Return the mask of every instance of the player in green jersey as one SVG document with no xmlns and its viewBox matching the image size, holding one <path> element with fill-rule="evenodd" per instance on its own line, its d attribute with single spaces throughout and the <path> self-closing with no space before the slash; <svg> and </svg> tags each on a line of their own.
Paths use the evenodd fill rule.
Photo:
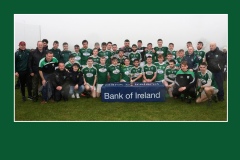
<svg viewBox="0 0 240 160">
<path fill-rule="evenodd" d="M 81 64 L 82 66 L 86 65 L 88 58 L 88 57 L 92 55 L 92 49 L 88 48 L 88 41 L 87 40 L 83 40 L 82 43 L 83 47 L 80 49 L 81 57 Z"/>
<path fill-rule="evenodd" d="M 112 57 L 116 57 L 118 54 L 117 46 L 118 45 L 114 44 L 112 46 Z"/>
<path fill-rule="evenodd" d="M 174 44 L 173 43 L 169 43 L 168 48 L 168 54 L 170 52 L 172 54 L 172 58 L 175 59 L 177 58 L 177 54 L 176 56 L 177 52 L 177 51 L 174 50 Z"/>
<path fill-rule="evenodd" d="M 97 71 L 97 97 L 100 97 L 101 91 L 101 87 L 102 89 L 103 84 L 107 83 L 108 78 L 107 75 L 108 77 L 107 67 L 108 67 L 105 62 L 106 62 L 106 61 L 105 57 L 101 57 L 100 59 L 100 63 L 96 65 Z"/>
<path fill-rule="evenodd" d="M 96 65 L 100 63 L 100 57 L 98 57 L 98 50 L 99 49 L 95 48 L 93 50 L 93 54 L 94 55 L 90 56 L 93 60 L 93 66 L 96 67 Z"/>
<path fill-rule="evenodd" d="M 104 41 L 101 45 L 102 48 L 100 52 L 99 50 L 98 56 L 101 57 L 103 57 L 104 56 L 106 60 L 106 64 L 109 65 L 110 65 L 110 64 L 112 53 L 106 49 L 107 45 Z"/>
<path fill-rule="evenodd" d="M 81 66 L 77 60 L 76 62 L 74 55 L 71 54 L 69 57 L 69 61 L 65 63 L 65 68 L 69 71 L 73 70 L 72 69 L 72 65 L 75 63 L 79 64 L 80 68 Z"/>
<path fill-rule="evenodd" d="M 121 49 L 120 48 L 117 56 L 113 56 L 117 58 L 118 64 L 119 65 L 124 65 L 124 61 L 126 58 L 124 55 L 124 51 Z"/>
<path fill-rule="evenodd" d="M 197 50 L 194 51 L 196 52 L 194 52 L 197 57 L 198 57 L 199 63 L 200 64 L 203 62 L 205 62 L 205 52 L 202 50 L 203 46 L 203 42 L 199 41 L 197 44 Z"/>
<path fill-rule="evenodd" d="M 178 52 L 178 57 L 176 59 L 177 62 L 176 65 L 179 69 L 180 67 L 180 65 L 182 60 L 184 56 L 184 50 L 182 49 L 181 48 Z"/>
<path fill-rule="evenodd" d="M 87 61 L 87 66 L 84 67 L 82 71 L 84 76 L 83 75 L 84 79 L 84 85 L 85 89 L 87 92 L 91 92 L 91 95 L 94 99 L 96 96 L 96 87 L 95 87 L 97 79 L 97 69 L 93 66 L 93 62 L 92 58 L 89 57 Z"/>
<path fill-rule="evenodd" d="M 154 50 L 157 55 L 157 56 L 161 54 L 163 55 L 164 59 L 166 58 L 168 50 L 168 47 L 164 47 L 163 44 L 163 40 L 162 39 L 158 39 L 157 44 L 159 45 L 156 47 L 154 47 Z"/>
<path fill-rule="evenodd" d="M 164 59 L 163 55 L 158 55 L 158 62 L 156 62 L 153 64 L 157 67 L 157 71 L 156 82 L 160 82 L 165 83 L 163 82 L 164 80 L 164 76 L 165 70 L 167 66 L 163 61 Z"/>
<path fill-rule="evenodd" d="M 154 82 L 157 74 L 156 70 L 157 72 L 157 67 L 153 64 L 152 63 L 152 57 L 150 56 L 148 57 L 147 58 L 147 64 L 144 65 L 143 70 L 143 82 Z"/>
<path fill-rule="evenodd" d="M 139 66 L 140 62 L 138 59 L 135 59 L 133 63 L 135 65 L 131 68 L 130 73 L 134 75 L 133 76 L 131 82 L 142 82 L 142 71 L 143 71 L 142 67 Z"/>
<path fill-rule="evenodd" d="M 169 52 L 167 55 L 166 60 L 164 63 L 167 65 L 169 65 L 169 61 L 172 60 L 174 60 L 176 62 L 175 65 L 177 63 L 175 59 L 173 59 L 173 57 L 172 53 Z"/>
<path fill-rule="evenodd" d="M 148 56 L 152 57 L 152 63 L 154 63 L 156 59 L 155 54 L 156 56 L 155 51 L 152 47 L 152 43 L 148 43 L 147 46 L 147 48 L 145 50 L 145 57 L 144 55 L 145 64 L 147 64 L 147 57 L 150 57 Z"/>
<path fill-rule="evenodd" d="M 130 65 L 133 65 L 134 60 L 137 59 L 140 61 L 141 61 L 141 55 L 137 50 L 137 46 L 138 45 L 134 44 L 132 46 L 132 51 L 129 55 Z"/>
<path fill-rule="evenodd" d="M 216 82 L 212 73 L 207 69 L 207 65 L 204 61 L 202 64 L 201 62 L 199 69 L 201 70 L 198 73 L 197 90 L 198 94 L 198 98 L 196 99 L 196 103 L 198 103 L 203 102 L 208 100 L 208 106 L 209 104 L 210 106 L 213 99 L 216 103 L 217 101 L 217 97 L 216 95 L 218 91 L 218 88 Z"/>
<path fill-rule="evenodd" d="M 75 62 L 76 60 L 80 65 L 81 63 L 81 56 L 80 49 L 79 45 L 74 45 L 74 49 L 75 51 L 71 54 L 73 54 L 75 58 Z"/>
<path fill-rule="evenodd" d="M 55 58 L 59 61 L 62 59 L 60 59 L 61 57 L 61 50 L 57 47 L 59 47 L 59 42 L 58 41 L 54 41 L 53 44 L 53 48 L 49 50 L 53 52 Z"/>
<path fill-rule="evenodd" d="M 65 42 L 63 44 L 63 51 L 61 53 L 61 58 L 60 58 L 62 62 L 66 63 L 68 60 L 70 55 L 72 54 L 71 51 L 68 50 L 68 44 L 69 43 Z"/>
<path fill-rule="evenodd" d="M 121 75 L 121 79 L 120 82 L 130 82 L 130 76 L 129 78 L 131 67 L 132 69 L 132 65 L 130 65 L 130 61 L 129 58 L 126 58 L 124 62 L 126 64 L 122 66 L 121 67 L 120 71 Z"/>
<path fill-rule="evenodd" d="M 108 42 L 106 48 L 108 51 L 112 52 L 112 42 Z"/>
<path fill-rule="evenodd" d="M 111 61 L 112 61 L 112 63 L 108 68 L 109 77 L 108 77 L 110 82 L 119 82 L 120 80 L 120 65 L 118 65 L 118 62 L 116 57 L 113 57 Z"/>
<path fill-rule="evenodd" d="M 169 61 L 169 66 L 166 68 L 164 76 L 164 84 L 168 91 L 170 97 L 173 97 L 172 93 L 173 89 L 174 82 L 176 77 L 176 72 L 177 74 L 178 70 L 175 66 L 175 62 L 176 64 L 175 59 L 174 61 L 173 59 Z"/>
</svg>

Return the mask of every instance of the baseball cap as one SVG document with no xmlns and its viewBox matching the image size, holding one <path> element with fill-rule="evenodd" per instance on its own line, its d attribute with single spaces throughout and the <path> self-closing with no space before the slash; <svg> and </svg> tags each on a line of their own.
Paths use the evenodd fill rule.
<svg viewBox="0 0 240 160">
<path fill-rule="evenodd" d="M 27 44 L 23 41 L 22 40 L 19 44 L 19 45 L 24 46 Z"/>
</svg>

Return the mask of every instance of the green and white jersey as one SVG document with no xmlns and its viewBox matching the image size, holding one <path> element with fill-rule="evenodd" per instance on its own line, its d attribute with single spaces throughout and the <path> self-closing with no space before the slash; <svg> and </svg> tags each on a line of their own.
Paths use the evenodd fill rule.
<svg viewBox="0 0 240 160">
<path fill-rule="evenodd" d="M 107 80 L 108 73 L 107 68 L 108 68 L 106 64 L 104 65 L 98 64 L 96 65 L 97 71 L 97 84 L 105 84 L 106 83 L 108 79 Z"/>
<path fill-rule="evenodd" d="M 207 86 L 211 86 L 217 88 L 218 88 L 215 80 L 213 75 L 211 71 L 208 70 L 207 69 L 205 74 L 203 74 L 199 71 L 197 76 L 200 81 L 201 81 L 201 85 L 206 85 L 207 83 Z"/>
<path fill-rule="evenodd" d="M 153 78 L 156 71 L 157 71 L 157 67 L 153 64 L 150 65 L 146 64 L 145 66 L 144 64 L 143 70 L 143 74 L 145 74 L 145 77 L 148 79 L 152 79 Z"/>
<path fill-rule="evenodd" d="M 164 62 L 168 67 L 169 63 L 169 60 L 165 60 Z M 177 64 L 177 60 L 173 59 L 175 62 L 175 64 Z"/>
<path fill-rule="evenodd" d="M 125 56 L 121 57 L 118 55 L 113 56 L 116 57 L 118 61 L 119 66 L 120 65 L 124 65 L 124 60 L 127 58 Z"/>
<path fill-rule="evenodd" d="M 74 52 L 72 54 L 74 55 L 75 59 L 75 61 L 79 62 L 80 65 L 81 63 L 81 53 L 79 51 L 78 53 Z"/>
<path fill-rule="evenodd" d="M 105 57 L 106 61 L 106 64 L 109 65 L 110 65 L 111 61 L 111 59 L 112 53 L 110 51 L 106 50 L 105 51 L 101 50 L 100 52 L 99 50 L 98 56 L 101 57 Z"/>
<path fill-rule="evenodd" d="M 92 55 L 92 49 L 88 48 L 82 48 L 80 49 L 81 57 L 81 65 L 86 65 L 87 63 L 87 61 L 88 57 Z"/>
<path fill-rule="evenodd" d="M 46 74 L 50 74 L 54 72 L 56 67 L 58 66 L 58 61 L 54 56 L 50 62 L 49 62 L 45 59 L 47 58 L 42 58 L 39 63 L 39 70 Z"/>
<path fill-rule="evenodd" d="M 176 72 L 177 74 L 178 70 L 176 67 L 172 68 L 171 69 L 168 65 L 165 71 L 164 78 L 167 82 L 172 83 L 174 82 L 176 77 Z"/>
<path fill-rule="evenodd" d="M 183 57 L 177 57 L 176 60 L 177 63 L 176 64 L 177 68 L 178 66 L 179 68 L 182 61 Z"/>
<path fill-rule="evenodd" d="M 163 61 L 163 63 L 155 62 L 154 64 L 157 68 L 157 74 L 156 81 L 160 81 L 164 79 L 164 76 L 165 70 L 167 66 L 167 63 L 166 65 Z"/>
<path fill-rule="evenodd" d="M 144 59 L 146 64 L 147 62 L 146 61 L 148 56 L 152 57 L 152 62 L 153 64 L 156 60 L 155 52 L 154 54 L 152 51 L 153 50 L 146 50 L 145 52 Z"/>
<path fill-rule="evenodd" d="M 156 53 L 156 57 L 158 57 L 158 55 L 163 55 L 163 56 L 165 60 L 166 55 L 167 57 L 168 47 L 160 47 L 162 48 L 158 47 L 154 47 L 155 53 Z"/>
<path fill-rule="evenodd" d="M 173 50 L 168 50 L 168 53 L 169 51 L 172 55 L 173 59 L 176 59 L 178 57 L 176 55 L 177 51 Z"/>
<path fill-rule="evenodd" d="M 121 72 L 122 79 L 126 81 L 126 82 L 130 82 L 130 77 L 129 76 L 132 66 L 133 65 L 125 66 L 127 65 L 123 65 L 121 68 L 120 72 Z"/>
<path fill-rule="evenodd" d="M 90 56 L 93 60 L 93 64 L 95 68 L 96 66 L 96 65 L 100 63 L 100 57 L 96 56 L 96 58 L 93 54 L 92 56 Z"/>
<path fill-rule="evenodd" d="M 72 54 L 71 51 L 67 50 L 63 50 L 61 53 L 61 58 L 60 59 L 65 63 L 69 60 L 69 56 Z"/>
<path fill-rule="evenodd" d="M 141 54 L 140 53 L 136 51 L 137 52 L 131 52 L 129 55 L 130 63 L 132 66 L 135 59 L 136 59 L 140 60 L 138 61 L 141 62 Z"/>
<path fill-rule="evenodd" d="M 65 63 L 65 68 L 69 70 L 71 69 L 73 64 L 76 63 L 80 65 L 78 66 L 81 66 L 79 62 L 77 61 L 76 61 L 73 63 L 72 63 L 69 61 Z"/>
<path fill-rule="evenodd" d="M 82 69 L 82 70 L 85 80 L 89 85 L 93 85 L 95 77 L 97 74 L 97 70 L 94 66 L 90 67 L 87 66 Z"/>
<path fill-rule="evenodd" d="M 119 82 L 120 80 L 120 65 L 116 65 L 116 66 L 112 64 L 108 67 L 108 72 L 110 76 L 110 82 Z"/>
<path fill-rule="evenodd" d="M 133 78 L 131 79 L 136 79 L 141 73 L 142 75 L 143 70 L 140 66 L 136 67 L 135 66 L 131 68 L 130 73 L 133 74 Z M 136 82 L 142 82 L 142 78 L 143 77 L 139 78 Z"/>
<path fill-rule="evenodd" d="M 198 59 L 199 60 L 199 64 L 201 64 L 202 63 L 204 58 L 205 58 L 205 52 L 202 50 L 195 50 L 194 52 Z"/>
<path fill-rule="evenodd" d="M 118 54 L 118 50 L 116 51 L 112 51 L 112 57 L 116 57 Z"/>
</svg>

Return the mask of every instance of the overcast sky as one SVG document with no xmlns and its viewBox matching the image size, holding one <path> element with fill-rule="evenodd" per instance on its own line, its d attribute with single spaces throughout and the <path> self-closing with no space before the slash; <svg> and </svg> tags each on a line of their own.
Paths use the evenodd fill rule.
<svg viewBox="0 0 240 160">
<path fill-rule="evenodd" d="M 36 44 L 38 40 L 45 38 L 49 40 L 49 48 L 52 48 L 52 44 L 54 40 L 58 40 L 60 43 L 60 47 L 62 50 L 62 42 L 69 42 L 69 50 L 73 51 L 73 46 L 78 43 L 81 47 L 82 40 L 87 39 L 89 42 L 89 47 L 93 48 L 95 42 L 106 42 L 110 41 L 117 44 L 119 47 L 123 46 L 124 39 L 129 39 L 131 44 L 137 43 L 137 40 L 142 39 L 144 47 L 145 45 L 150 42 L 155 46 L 157 45 L 157 39 L 163 39 L 163 45 L 166 46 L 171 42 L 175 44 L 175 49 L 178 50 L 182 48 L 186 49 L 186 41 L 192 41 L 195 48 L 198 41 L 203 41 L 205 51 L 209 51 L 209 43 L 213 41 L 216 42 L 220 49 L 227 46 L 228 38 L 228 14 L 15 14 L 14 17 L 15 39 L 14 46 L 17 50 L 19 41 L 26 41 L 27 45 L 27 48 L 36 48 Z"/>
</svg>

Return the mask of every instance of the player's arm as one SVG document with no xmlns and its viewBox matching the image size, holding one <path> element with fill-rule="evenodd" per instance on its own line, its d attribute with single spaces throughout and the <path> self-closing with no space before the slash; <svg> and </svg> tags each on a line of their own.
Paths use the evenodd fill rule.
<svg viewBox="0 0 240 160">
<path fill-rule="evenodd" d="M 155 80 L 157 73 L 158 72 L 154 72 L 154 75 L 152 79 L 150 80 L 151 82 Z"/>
<path fill-rule="evenodd" d="M 94 78 L 93 86 L 97 85 L 96 84 L 97 79 L 97 75 L 95 75 Z"/>
<path fill-rule="evenodd" d="M 188 88 L 194 87 L 195 77 L 193 71 L 192 74 L 190 76 L 190 82 L 186 87 L 185 85 L 186 89 L 190 89 Z"/>
</svg>

